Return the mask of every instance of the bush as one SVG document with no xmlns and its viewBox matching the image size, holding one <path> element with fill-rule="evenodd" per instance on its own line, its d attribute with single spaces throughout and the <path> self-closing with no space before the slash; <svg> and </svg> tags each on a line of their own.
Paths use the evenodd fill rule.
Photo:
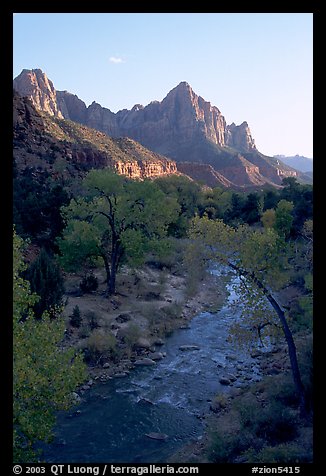
<svg viewBox="0 0 326 476">
<path fill-rule="evenodd" d="M 241 424 L 244 429 L 247 429 L 259 438 L 262 438 L 271 444 L 275 444 L 291 440 L 296 437 L 298 432 L 297 427 L 297 418 L 291 410 L 278 401 L 273 401 L 264 407 L 255 400 L 249 401 L 242 401 L 238 406 Z"/>
<path fill-rule="evenodd" d="M 106 360 L 115 356 L 116 352 L 116 344 L 117 344 L 115 336 L 113 334 L 106 332 L 101 329 L 95 329 L 89 337 L 86 346 L 84 350 L 84 354 L 86 362 L 98 364 L 102 359 Z"/>
<path fill-rule="evenodd" d="M 228 463 L 232 462 L 232 457 L 236 452 L 239 445 L 239 437 L 234 435 L 225 434 L 219 430 L 215 430 L 210 436 L 211 442 L 209 448 L 209 460 L 214 463 Z"/>
<path fill-rule="evenodd" d="M 85 318 L 88 325 L 91 330 L 93 330 L 99 327 L 98 319 L 98 315 L 93 311 L 87 311 L 85 314 Z"/>
<path fill-rule="evenodd" d="M 98 287 L 98 279 L 92 274 L 85 276 L 80 283 L 80 288 L 83 293 L 90 293 L 96 291 Z"/>
<path fill-rule="evenodd" d="M 140 327 L 136 324 L 131 322 L 125 330 L 124 337 L 124 341 L 128 346 L 132 348 L 136 343 L 141 336 L 142 334 Z"/>
<path fill-rule="evenodd" d="M 82 318 L 80 310 L 78 305 L 76 305 L 73 310 L 73 312 L 71 316 L 70 317 L 70 325 L 77 328 L 80 328 L 82 322 Z"/>
<path fill-rule="evenodd" d="M 283 443 L 275 446 L 267 446 L 258 452 L 252 449 L 248 450 L 245 454 L 247 458 L 247 463 L 265 463 L 269 464 L 276 463 L 288 464 L 299 463 L 305 463 L 303 462 L 311 463 L 313 458 L 312 451 L 309 450 L 303 451 L 303 447 L 294 443 Z"/>
<path fill-rule="evenodd" d="M 29 281 L 31 286 L 31 291 L 36 293 L 41 298 L 34 306 L 33 310 L 37 319 L 41 318 L 44 311 L 47 310 L 52 318 L 57 316 L 57 308 L 61 306 L 64 293 L 64 283 L 61 271 L 54 258 L 51 257 L 44 248 L 42 248 L 39 255 L 26 271 L 26 277 Z"/>
</svg>

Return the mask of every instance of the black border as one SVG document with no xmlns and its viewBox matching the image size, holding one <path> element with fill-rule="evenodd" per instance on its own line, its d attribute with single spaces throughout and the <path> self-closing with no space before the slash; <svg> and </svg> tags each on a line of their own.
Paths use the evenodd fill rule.
<svg viewBox="0 0 326 476">
<path fill-rule="evenodd" d="M 81 8 L 80 2 L 54 2 L 49 3 L 33 1 L 16 1 L 4 6 L 1 3 L 1 28 L 2 62 L 4 66 L 1 74 L 2 136 L 1 184 L 0 188 L 2 195 L 1 203 L 6 205 L 2 209 L 1 244 L 2 262 L 7 264 L 0 274 L 2 303 L 5 302 L 4 311 L 0 320 L 2 341 L 0 346 L 2 369 L 1 379 L 5 378 L 6 382 L 2 389 L 3 404 L 2 415 L 6 420 L 0 427 L 4 433 L 1 446 L 2 452 L 0 464 L 8 461 L 9 474 L 13 474 L 12 469 L 12 166 L 10 158 L 12 151 L 12 126 L 8 119 L 12 117 L 13 25 L 13 12 L 32 13 L 44 12 L 51 13 L 123 13 L 122 9 L 117 7 L 124 5 L 127 13 L 154 13 L 152 4 L 147 8 L 134 3 L 130 5 L 123 4 L 109 5 L 110 9 L 104 8 L 105 2 L 90 2 L 91 10 L 84 3 Z M 323 290 L 322 275 L 323 270 L 320 253 L 323 248 L 323 222 L 321 214 L 325 214 L 323 207 L 321 191 L 326 177 L 323 173 L 322 162 L 326 160 L 321 149 L 321 133 L 317 127 L 324 123 L 320 108 L 322 83 L 324 76 L 321 70 L 322 60 L 322 50 L 319 46 L 321 42 L 320 36 L 322 25 L 321 2 L 310 2 L 293 11 L 293 5 L 274 1 L 270 6 L 260 3 L 256 5 L 245 3 L 238 5 L 218 4 L 219 11 L 215 13 L 313 13 L 314 33 L 314 177 L 314 290 L 314 387 L 315 406 L 314 427 L 314 462 L 308 465 L 300 464 L 301 474 L 318 475 L 323 468 L 324 438 L 321 416 L 324 388 L 319 386 L 323 381 L 324 372 L 322 347 L 324 338 L 322 330 L 323 317 L 321 300 Z M 213 469 L 222 475 L 237 473 L 242 475 L 251 474 L 251 467 L 257 465 L 215 464 L 199 464 L 200 474 L 207 470 L 209 475 Z M 172 9 L 164 2 L 165 13 L 185 13 L 184 10 L 192 6 L 187 2 L 185 8 L 179 7 L 174 3 Z M 194 9 L 191 13 L 203 13 Z M 133 11 L 135 6 L 139 8 L 138 12 Z M 266 464 L 266 467 L 278 466 Z M 158 13 L 163 13 L 159 7 Z M 209 7 L 205 13 L 210 13 Z M 147 466 L 144 464 L 132 466 Z"/>
</svg>

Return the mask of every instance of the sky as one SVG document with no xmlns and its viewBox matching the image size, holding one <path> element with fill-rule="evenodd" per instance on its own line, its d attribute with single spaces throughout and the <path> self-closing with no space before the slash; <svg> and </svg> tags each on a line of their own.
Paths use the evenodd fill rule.
<svg viewBox="0 0 326 476">
<path fill-rule="evenodd" d="M 259 152 L 270 156 L 281 154 L 288 156 L 297 154 L 313 158 L 313 13 L 18 13 L 13 14 L 13 78 L 24 69 L 41 69 L 52 81 L 56 90 L 66 90 L 76 95 L 88 105 L 95 101 L 113 112 L 139 104 L 146 105 L 155 100 L 161 101 L 170 91 L 182 81 L 188 82 L 194 91 L 219 109 L 224 116 L 227 124 L 247 121 Z"/>
</svg>

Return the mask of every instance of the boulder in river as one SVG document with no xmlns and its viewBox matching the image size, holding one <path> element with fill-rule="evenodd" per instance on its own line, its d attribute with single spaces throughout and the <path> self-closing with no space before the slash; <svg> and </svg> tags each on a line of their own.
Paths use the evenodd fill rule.
<svg viewBox="0 0 326 476">
<path fill-rule="evenodd" d="M 152 439 L 165 441 L 168 437 L 169 436 L 163 433 L 151 432 L 144 435 Z"/>
<path fill-rule="evenodd" d="M 156 338 L 153 343 L 155 345 L 160 346 L 165 344 L 165 341 L 164 340 L 160 338 Z"/>
<path fill-rule="evenodd" d="M 155 352 L 151 354 L 150 355 L 151 359 L 155 361 L 163 359 L 164 356 L 163 355 L 161 352 Z"/>
<path fill-rule="evenodd" d="M 200 347 L 196 345 L 181 345 L 180 347 L 179 345 L 179 350 L 183 351 L 194 350 L 200 350 Z"/>
<path fill-rule="evenodd" d="M 146 404 L 154 405 L 154 403 L 150 400 L 144 397 L 141 397 L 137 402 L 137 403 Z"/>
<path fill-rule="evenodd" d="M 136 349 L 137 348 L 149 349 L 151 346 L 151 344 L 148 339 L 144 338 L 145 337 L 140 337 L 137 341 L 135 345 Z"/>
<path fill-rule="evenodd" d="M 223 385 L 230 385 L 231 381 L 227 378 L 225 377 L 221 377 L 219 380 L 219 382 Z"/>
<path fill-rule="evenodd" d="M 152 359 L 148 358 L 145 358 L 137 360 L 134 363 L 134 365 L 139 366 L 147 366 L 154 365 L 157 363 Z"/>
</svg>

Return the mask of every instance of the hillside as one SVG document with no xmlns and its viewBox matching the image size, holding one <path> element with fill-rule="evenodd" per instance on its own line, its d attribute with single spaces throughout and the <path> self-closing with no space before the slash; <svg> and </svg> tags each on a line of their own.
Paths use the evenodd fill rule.
<svg viewBox="0 0 326 476">
<path fill-rule="evenodd" d="M 52 116 L 35 109 L 30 100 L 14 92 L 14 111 L 13 116 L 14 138 L 13 154 L 18 170 L 27 167 L 33 167 L 40 170 L 44 169 L 56 174 L 60 173 L 65 176 L 74 175 L 93 168 L 111 167 L 131 178 L 155 177 L 177 173 L 176 163 L 149 150 L 131 139 L 125 138 L 113 139 L 102 133 L 71 121 Z"/>
</svg>

